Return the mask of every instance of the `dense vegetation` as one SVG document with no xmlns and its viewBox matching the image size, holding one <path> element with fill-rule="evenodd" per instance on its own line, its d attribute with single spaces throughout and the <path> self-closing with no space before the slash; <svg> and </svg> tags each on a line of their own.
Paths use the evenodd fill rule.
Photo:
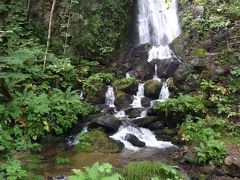
<svg viewBox="0 0 240 180">
<path fill-rule="evenodd" d="M 133 4 L 133 0 L 103 0 L 96 8 L 85 1 L 65 1 L 58 4 L 57 9 L 64 8 L 64 15 L 61 20 L 58 10 L 53 18 L 54 24 L 50 48 L 47 54 L 47 69 L 43 72 L 43 61 L 45 53 L 45 45 L 47 41 L 46 30 L 42 28 L 40 23 L 42 19 L 34 19 L 26 4 L 25 0 L 10 1 L 4 0 L 0 2 L 0 179 L 42 179 L 34 172 L 37 168 L 38 161 L 34 159 L 23 161 L 18 155 L 23 152 L 30 152 L 41 151 L 40 140 L 48 134 L 59 136 L 68 131 L 84 117 L 98 111 L 95 107 L 83 101 L 79 95 L 79 86 L 83 91 L 83 95 L 86 101 L 93 104 L 104 102 L 104 96 L 108 85 L 112 84 L 117 95 L 136 94 L 138 81 L 134 78 L 125 78 L 117 76 L 114 58 L 119 48 L 126 29 L 126 24 L 129 18 L 129 12 Z M 195 68 L 189 68 L 189 74 L 179 83 L 174 77 L 167 80 L 173 83 L 174 96 L 162 103 L 158 103 L 154 105 L 153 111 L 164 119 L 165 123 L 171 127 L 178 125 L 175 142 L 189 146 L 188 150 L 184 156 L 185 161 L 198 166 L 212 165 L 219 167 L 223 165 L 224 159 L 235 146 L 239 147 L 240 121 L 239 99 L 240 93 L 240 45 L 234 41 L 233 46 L 231 41 L 239 38 L 240 4 L 239 0 L 213 2 L 208 0 L 180 0 L 181 11 L 180 16 L 183 32 L 172 44 L 173 48 L 185 64 L 191 64 L 194 58 L 202 63 Z M 132 163 L 121 169 L 114 169 L 109 163 L 103 164 L 96 163 L 90 168 L 86 167 L 85 171 L 79 170 L 73 170 L 75 175 L 68 177 L 73 180 L 84 179 L 152 179 L 184 179 L 175 166 L 171 166 L 160 163 L 148 162 Z M 119 152 L 118 146 L 112 142 L 104 132 L 97 130 L 92 130 L 79 136 L 80 143 L 76 147 L 77 151 L 86 152 Z M 70 164 L 70 160 L 66 157 L 59 156 L 55 159 L 57 164 L 62 165 Z M 195 12 L 197 7 L 202 10 L 203 6 L 204 12 Z M 187 47 L 182 42 L 188 42 Z M 181 47 L 176 46 L 180 43 Z"/>
</svg>

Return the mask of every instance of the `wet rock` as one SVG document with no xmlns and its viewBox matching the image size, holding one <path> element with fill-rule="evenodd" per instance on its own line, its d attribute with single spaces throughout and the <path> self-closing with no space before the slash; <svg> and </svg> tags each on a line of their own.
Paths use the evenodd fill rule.
<svg viewBox="0 0 240 180">
<path fill-rule="evenodd" d="M 198 18 L 202 18 L 204 16 L 205 10 L 204 6 L 196 6 L 194 7 L 193 8 L 193 16 L 195 19 Z"/>
<path fill-rule="evenodd" d="M 176 71 L 180 64 L 179 60 L 175 58 L 171 58 L 173 59 L 169 59 L 159 60 L 157 63 L 157 73 L 159 77 L 164 78 L 168 78 L 172 76 L 173 76 L 174 72 Z"/>
<path fill-rule="evenodd" d="M 148 51 L 150 50 L 151 46 L 151 45 L 147 43 L 148 44 L 143 44 L 136 46 L 132 47 L 128 47 L 124 54 L 123 52 L 118 62 L 121 67 L 127 72 L 129 71 L 136 66 L 142 62 L 147 61 L 148 59 Z"/>
<path fill-rule="evenodd" d="M 204 64 L 204 59 L 196 57 L 195 56 L 191 62 L 191 64 L 195 70 L 200 71 L 204 70 L 206 67 L 205 62 Z"/>
<path fill-rule="evenodd" d="M 84 98 L 85 96 L 86 101 L 92 104 L 104 104 L 105 102 L 105 94 L 107 90 L 107 86 L 105 85 L 104 84 L 100 91 L 96 93 L 88 92 L 83 92 L 84 94 Z"/>
<path fill-rule="evenodd" d="M 144 107 L 150 107 L 151 103 L 151 99 L 146 97 L 145 97 L 141 99 L 141 105 Z"/>
<path fill-rule="evenodd" d="M 104 113 L 111 114 L 115 114 L 115 112 L 114 108 L 110 107 L 106 107 L 104 108 L 103 108 L 101 112 Z"/>
<path fill-rule="evenodd" d="M 114 104 L 120 109 L 127 107 L 132 103 L 134 99 L 133 96 L 130 95 L 126 93 L 122 92 L 117 92 L 116 95 Z"/>
<path fill-rule="evenodd" d="M 79 142 L 75 148 L 76 148 L 77 152 L 96 152 L 111 153 L 115 153 L 120 152 L 123 148 L 124 147 L 123 143 L 114 140 L 110 138 L 109 137 L 105 132 L 98 130 L 95 129 L 81 134 L 79 134 L 78 139 L 79 137 Z"/>
<path fill-rule="evenodd" d="M 162 121 L 158 121 L 151 123 L 145 127 L 149 128 L 147 129 L 156 130 L 163 129 L 164 127 L 164 122 Z"/>
<path fill-rule="evenodd" d="M 144 87 L 144 95 L 147 97 L 155 99 L 158 99 L 162 86 L 162 83 L 159 82 L 154 80 L 149 80 L 145 82 Z"/>
<path fill-rule="evenodd" d="M 147 116 L 147 117 L 136 119 L 132 121 L 132 123 L 139 127 L 149 127 L 151 126 L 153 122 L 159 121 L 159 118 L 155 116 Z"/>
<path fill-rule="evenodd" d="M 125 111 L 126 115 L 130 116 L 128 117 L 131 118 L 136 118 L 141 116 L 141 109 L 134 108 L 130 108 L 132 109 L 129 109 Z"/>
<path fill-rule="evenodd" d="M 135 135 L 131 134 L 127 134 L 125 138 L 128 142 L 130 142 L 133 146 L 140 147 L 141 148 L 145 146 L 145 143 L 139 140 Z"/>
<path fill-rule="evenodd" d="M 121 79 L 115 80 L 113 83 L 114 92 L 115 91 L 120 91 L 133 95 L 135 95 L 137 91 L 138 87 L 136 80 L 137 79 L 131 78 L 123 78 Z"/>
<path fill-rule="evenodd" d="M 174 74 L 173 78 L 174 82 L 181 82 L 185 80 L 188 75 L 192 72 L 192 67 L 188 62 L 185 62 L 181 63 L 177 70 Z"/>
<path fill-rule="evenodd" d="M 67 180 L 68 178 L 64 176 L 60 175 L 62 176 L 58 176 L 57 175 L 56 180 Z"/>
<path fill-rule="evenodd" d="M 130 73 L 132 77 L 133 76 L 138 79 L 143 80 L 151 79 L 153 77 L 154 73 L 154 66 L 150 63 L 146 61 L 143 61 L 139 63 L 139 64 L 132 68 L 132 70 L 128 73 Z"/>
<path fill-rule="evenodd" d="M 96 128 L 100 127 L 104 129 L 104 131 L 109 132 L 116 132 L 119 128 L 121 126 L 122 122 L 117 119 L 114 115 L 101 113 L 102 114 L 98 114 L 90 116 L 88 120 L 89 120 L 90 124 L 90 128 Z"/>
<path fill-rule="evenodd" d="M 236 177 L 240 178 L 240 157 L 239 150 L 229 155 L 224 159 L 224 163 L 225 165 L 224 169 L 223 169 L 225 173 L 230 175 Z"/>
</svg>

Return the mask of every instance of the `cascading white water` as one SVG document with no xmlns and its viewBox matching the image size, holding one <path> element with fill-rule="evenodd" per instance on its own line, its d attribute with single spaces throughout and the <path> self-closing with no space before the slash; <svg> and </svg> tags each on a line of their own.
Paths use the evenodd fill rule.
<svg viewBox="0 0 240 180">
<path fill-rule="evenodd" d="M 134 108 L 141 108 L 142 107 L 141 102 L 141 100 L 144 96 L 144 84 L 143 83 L 139 83 L 138 88 L 138 90 L 136 96 L 134 96 L 134 100 L 132 104 L 130 105 Z"/>
<path fill-rule="evenodd" d="M 158 78 L 157 69 L 157 64 L 155 64 L 155 73 L 153 77 L 153 80 L 160 82 L 162 81 L 160 80 L 162 79 Z"/>
<path fill-rule="evenodd" d="M 105 99 L 105 104 L 109 106 L 110 107 L 115 107 L 114 103 L 115 99 L 114 91 L 112 86 L 108 86 L 107 91 L 105 95 L 106 96 Z"/>
<path fill-rule="evenodd" d="M 139 40 L 139 44 L 151 43 L 152 47 L 149 52 L 148 63 L 154 59 L 168 59 L 172 58 L 173 54 L 170 48 L 169 49 L 169 45 L 180 33 L 180 27 L 177 12 L 177 0 L 168 0 L 169 6 L 165 0 L 138 0 L 138 20 Z M 132 150 L 138 150 L 139 148 L 135 147 L 129 142 L 125 140 L 127 134 L 133 134 L 141 141 L 145 142 L 147 147 L 166 148 L 174 145 L 170 142 L 157 141 L 156 137 L 150 130 L 143 128 L 136 128 L 132 126 L 126 126 L 128 127 L 121 126 L 118 132 L 110 137 L 116 140 L 119 140 L 125 144 L 125 148 Z M 139 83 L 138 92 L 134 99 L 131 107 L 141 107 L 141 100 L 144 95 L 144 85 Z M 155 101 L 163 101 L 169 97 L 169 93 L 167 83 L 163 83 L 163 86 L 159 96 L 159 99 L 151 102 L 151 107 Z M 158 77 L 157 72 L 157 66 L 155 66 L 155 74 L 153 78 L 154 80 L 161 81 Z M 140 117 L 145 117 L 148 111 L 143 110 Z M 129 77 L 128 73 L 125 77 Z"/>
<path fill-rule="evenodd" d="M 139 41 L 140 44 L 149 43 L 154 46 L 168 46 L 170 42 L 176 38 L 180 33 L 180 29 L 178 17 L 177 12 L 177 0 L 173 0 L 169 1 L 169 5 L 164 1 L 166 0 L 138 0 L 138 6 L 139 12 L 138 19 Z"/>
<path fill-rule="evenodd" d="M 126 73 L 126 78 L 130 78 L 131 77 L 129 73 Z"/>
<path fill-rule="evenodd" d="M 159 97 L 160 101 L 165 101 L 170 95 L 167 85 L 166 81 L 165 83 L 164 81 L 163 86 L 160 93 Z"/>
<path fill-rule="evenodd" d="M 158 141 L 153 133 L 148 129 L 142 128 L 138 128 L 131 126 L 126 126 L 128 127 L 121 126 L 118 131 L 117 133 L 110 137 L 116 140 L 119 140 L 124 143 L 125 147 L 126 148 L 130 150 L 139 150 L 139 148 L 132 145 L 132 144 L 125 140 L 127 134 L 133 134 L 141 141 L 145 143 L 147 147 L 164 148 L 170 147 L 174 145 L 170 142 L 168 142 Z"/>
</svg>

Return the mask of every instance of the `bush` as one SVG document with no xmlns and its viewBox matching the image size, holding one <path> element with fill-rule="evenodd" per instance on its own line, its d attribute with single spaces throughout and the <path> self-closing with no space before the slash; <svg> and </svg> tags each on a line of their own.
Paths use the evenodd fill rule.
<svg viewBox="0 0 240 180">
<path fill-rule="evenodd" d="M 83 88 L 84 92 L 96 94 L 101 88 L 104 84 L 107 85 L 105 84 L 110 84 L 112 82 L 113 78 L 112 74 L 108 73 L 99 73 L 95 74 L 91 76 L 86 80 L 85 80 L 83 84 Z"/>
<path fill-rule="evenodd" d="M 140 162 L 132 163 L 128 164 L 124 169 L 125 177 L 126 180 L 141 180 L 139 179 L 149 180 L 153 178 L 156 179 L 177 179 L 175 180 L 183 179 L 183 178 L 179 172 L 177 172 L 176 167 L 171 166 L 167 165 L 161 163 L 144 161 L 145 162 Z"/>
<path fill-rule="evenodd" d="M 70 161 L 69 158 L 65 157 L 58 156 L 56 159 L 56 163 L 59 165 L 64 165 L 69 164 Z"/>
<path fill-rule="evenodd" d="M 189 95 L 185 95 L 179 94 L 181 95 L 177 98 L 174 98 L 168 99 L 164 102 L 162 103 L 158 103 L 154 104 L 154 108 L 156 111 L 160 111 L 165 113 L 166 116 L 173 115 L 181 114 L 182 116 L 189 114 L 206 114 L 207 110 L 206 106 L 205 108 L 205 103 L 201 96 L 197 96 L 193 97 Z"/>
<path fill-rule="evenodd" d="M 71 170 L 73 171 L 75 175 L 69 177 L 69 180 L 81 180 L 85 179 L 92 180 L 107 180 L 105 179 L 114 180 L 118 180 L 122 179 L 122 176 L 120 174 L 116 173 L 114 173 L 112 169 L 112 165 L 108 163 L 105 163 L 101 165 L 97 162 L 91 168 L 87 167 L 85 167 L 85 172 L 81 170 L 77 170 L 75 169 Z"/>
<path fill-rule="evenodd" d="M 136 79 L 131 77 L 132 78 L 122 78 L 115 81 L 114 81 L 113 85 L 114 89 L 118 91 L 122 91 L 126 93 L 133 93 L 135 94 L 137 90 L 137 84 Z"/>
<path fill-rule="evenodd" d="M 239 127 L 231 124 L 226 120 L 209 116 L 206 117 L 206 119 L 196 118 L 197 122 L 194 122 L 192 117 L 188 116 L 185 122 L 181 125 L 180 129 L 179 134 L 182 140 L 188 142 L 192 143 L 196 152 L 196 157 L 200 163 L 208 163 L 211 161 L 217 164 L 221 164 L 226 153 L 226 146 L 223 140 L 227 138 L 233 138 L 238 139 Z M 227 133 L 229 135 L 226 137 Z"/>
</svg>

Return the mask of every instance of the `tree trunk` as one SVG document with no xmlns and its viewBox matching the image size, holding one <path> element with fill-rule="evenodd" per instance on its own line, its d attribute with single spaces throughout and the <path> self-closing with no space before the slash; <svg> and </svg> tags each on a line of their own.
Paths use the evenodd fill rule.
<svg viewBox="0 0 240 180">
<path fill-rule="evenodd" d="M 11 94 L 10 93 L 8 89 L 4 78 L 0 78 L 0 94 L 4 95 L 3 96 L 3 100 L 6 102 L 8 102 L 12 100 Z"/>
<path fill-rule="evenodd" d="M 44 57 L 44 59 L 43 72 L 47 71 L 46 70 L 47 56 L 49 48 L 51 37 L 51 29 L 52 25 L 53 13 L 55 8 L 56 0 L 53 0 L 53 2 L 50 15 L 49 21 L 48 36 L 47 42 L 46 49 Z"/>
<path fill-rule="evenodd" d="M 63 53 L 65 56 L 66 52 L 68 38 L 68 34 L 70 23 L 71 15 L 72 1 L 73 0 L 70 0 L 69 14 L 68 17 L 67 27 L 65 35 L 64 51 Z"/>
</svg>

